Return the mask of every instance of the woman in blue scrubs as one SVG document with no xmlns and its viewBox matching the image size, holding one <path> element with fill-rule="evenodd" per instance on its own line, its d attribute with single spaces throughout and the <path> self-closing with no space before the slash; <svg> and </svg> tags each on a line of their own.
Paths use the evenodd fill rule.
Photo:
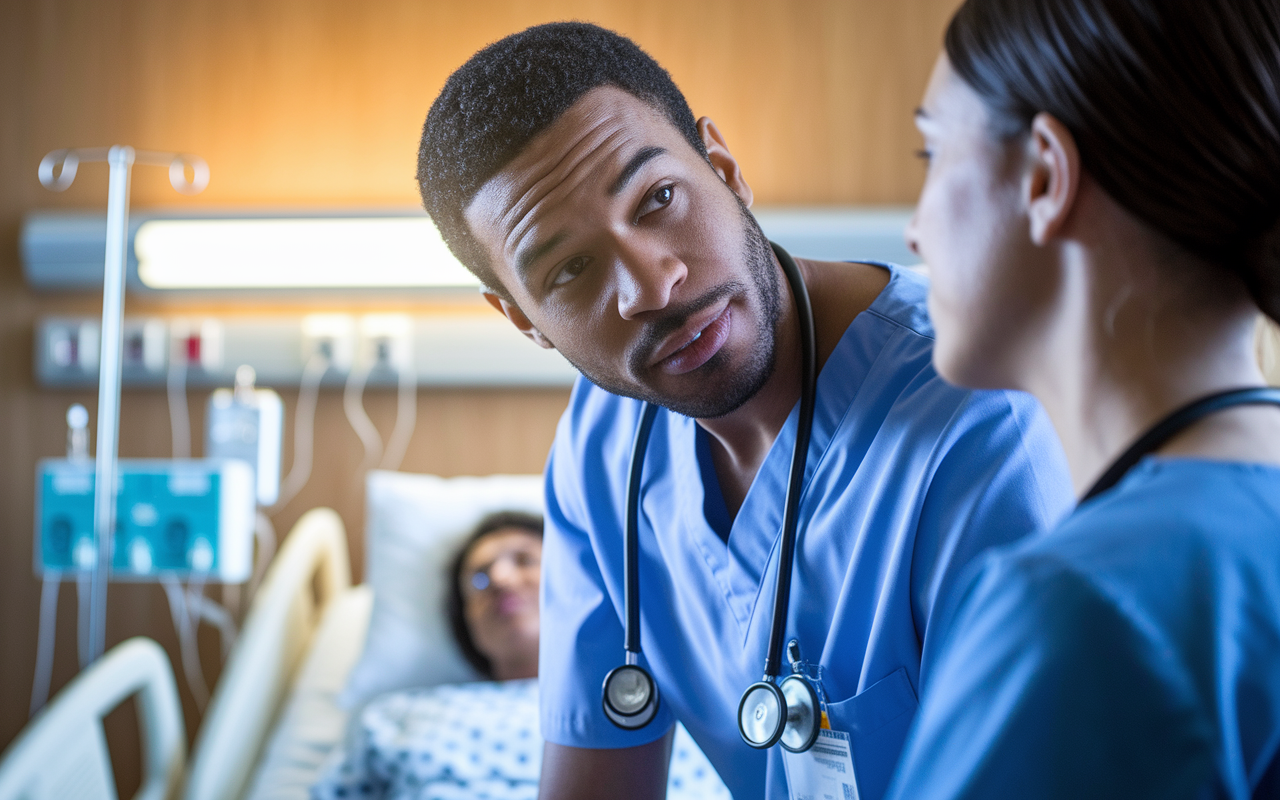
<svg viewBox="0 0 1280 800">
<path fill-rule="evenodd" d="M 1258 311 L 1280 320 L 1280 3 L 1268 0 L 968 0 L 955 15 L 917 119 L 930 166 L 908 238 L 933 270 L 929 304 L 937 332 L 934 360 L 944 378 L 969 387 L 1027 389 L 1043 402 L 1065 446 L 1081 505 L 1049 533 L 991 553 L 972 576 L 947 636 L 923 655 L 921 709 L 888 795 L 894 798 L 1277 798 L 1280 788 L 1280 410 L 1257 391 L 1253 402 L 1205 415 L 1152 448 L 1110 488 L 1091 489 L 1131 444 L 1178 408 L 1226 390 L 1263 386 L 1253 347 Z"/>
</svg>

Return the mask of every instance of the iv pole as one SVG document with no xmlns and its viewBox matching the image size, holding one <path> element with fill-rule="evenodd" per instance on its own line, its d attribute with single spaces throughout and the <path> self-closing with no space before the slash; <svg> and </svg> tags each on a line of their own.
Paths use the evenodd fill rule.
<svg viewBox="0 0 1280 800">
<path fill-rule="evenodd" d="M 207 186 L 209 175 L 207 162 L 195 155 L 142 151 L 119 145 L 108 148 L 58 149 L 46 155 L 39 166 L 39 179 L 46 188 L 60 193 L 72 185 L 80 162 L 106 161 L 109 167 L 109 184 L 99 367 L 98 425 L 94 493 L 94 536 L 96 552 L 90 586 L 89 662 L 97 660 L 105 650 L 105 618 L 107 583 L 116 510 L 118 434 L 122 371 L 122 327 L 131 168 L 135 164 L 168 165 L 170 182 L 174 189 L 183 194 L 198 194 Z M 186 178 L 189 167 L 193 178 Z"/>
</svg>

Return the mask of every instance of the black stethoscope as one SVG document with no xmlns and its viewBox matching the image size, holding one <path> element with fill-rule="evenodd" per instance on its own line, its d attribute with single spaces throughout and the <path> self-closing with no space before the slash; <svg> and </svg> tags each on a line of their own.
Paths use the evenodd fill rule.
<svg viewBox="0 0 1280 800">
<path fill-rule="evenodd" d="M 1280 405 L 1280 389 L 1268 387 L 1252 387 L 1222 391 L 1196 400 L 1176 410 L 1154 425 L 1114 462 L 1081 499 L 1082 504 L 1114 487 L 1132 467 L 1143 458 L 1161 447 L 1173 437 L 1204 417 L 1229 408 L 1246 405 Z"/>
<path fill-rule="evenodd" d="M 801 336 L 801 391 L 799 416 L 787 490 L 771 629 L 764 678 L 746 688 L 738 708 L 739 733 L 748 745 L 762 749 L 778 743 L 791 752 L 807 751 L 818 737 L 822 714 L 817 692 L 803 674 L 797 644 L 793 639 L 787 648 L 794 673 L 778 683 L 788 610 L 799 506 L 814 411 L 816 391 L 816 350 L 813 315 L 805 283 L 793 259 L 779 245 L 771 243 L 788 281 L 795 303 Z M 658 406 L 645 404 L 635 437 L 627 489 L 624 550 L 625 638 L 625 663 L 608 673 L 603 684 L 602 703 L 606 716 L 621 729 L 638 729 L 648 724 L 658 712 L 660 696 L 654 679 L 638 662 L 641 650 L 638 560 L 638 523 L 641 475 L 646 448 Z"/>
</svg>

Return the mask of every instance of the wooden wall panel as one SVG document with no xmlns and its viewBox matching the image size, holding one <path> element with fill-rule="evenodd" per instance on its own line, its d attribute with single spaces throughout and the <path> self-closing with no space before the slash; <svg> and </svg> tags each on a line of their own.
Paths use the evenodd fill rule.
<svg viewBox="0 0 1280 800">
<path fill-rule="evenodd" d="M 6 0 L 0 4 L 0 510 L 0 747 L 8 742 L 24 723 L 34 658 L 38 585 L 31 573 L 33 471 L 36 458 L 61 454 L 64 446 L 63 413 L 72 400 L 94 404 L 90 394 L 38 390 L 31 379 L 32 324 L 43 313 L 97 313 L 94 297 L 35 295 L 23 285 L 15 244 L 22 214 L 36 208 L 105 206 L 106 169 L 86 165 L 72 190 L 57 196 L 39 187 L 34 170 L 43 153 L 59 147 L 126 143 L 142 148 L 192 151 L 207 157 L 214 175 L 205 195 L 182 198 L 169 189 L 163 170 L 138 169 L 133 189 L 134 206 L 278 208 L 416 206 L 413 179 L 417 137 L 427 108 L 450 71 L 480 46 L 532 23 L 573 18 L 595 21 L 632 36 L 670 69 L 697 114 L 715 118 L 741 162 L 761 204 L 911 203 L 922 178 L 910 119 L 956 0 L 648 0 L 198 0 Z M 452 474 L 539 470 L 567 395 L 562 391 L 423 391 L 419 401 L 419 426 L 405 469 Z M 305 492 L 274 519 L 282 534 L 304 509 L 322 503 L 338 508 L 358 544 L 363 512 L 356 438 L 342 417 L 340 396 L 326 392 L 319 407 L 316 470 Z M 150 586 L 112 587 L 108 643 L 141 633 L 177 652 L 162 593 Z M 166 406 L 161 392 L 127 392 L 122 419 L 122 455 L 165 455 L 170 447 Z M 73 674 L 74 599 L 63 592 L 55 689 Z M 394 396 L 371 391 L 366 405 L 385 434 L 393 422 Z M 203 418 L 204 393 L 192 393 L 192 422 Z M 205 640 L 205 663 L 216 673 L 216 648 Z M 188 695 L 184 698 L 190 729 L 199 720 Z M 188 303 L 176 311 L 214 313 Z"/>
</svg>

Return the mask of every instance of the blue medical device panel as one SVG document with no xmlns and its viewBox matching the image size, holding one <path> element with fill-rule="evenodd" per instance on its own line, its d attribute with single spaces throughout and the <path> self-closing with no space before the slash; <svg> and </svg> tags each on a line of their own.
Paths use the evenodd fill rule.
<svg viewBox="0 0 1280 800">
<path fill-rule="evenodd" d="M 240 494 L 252 497 L 252 479 L 248 465 L 233 461 L 121 461 L 116 506 L 116 526 L 111 549 L 112 580 L 151 580 L 164 575 L 200 575 L 222 580 L 242 580 L 246 560 L 239 551 L 251 548 L 253 501 L 237 499 Z M 38 574 L 93 569 L 97 553 L 93 535 L 94 471 L 92 463 L 51 460 L 39 464 L 35 569 Z"/>
</svg>

